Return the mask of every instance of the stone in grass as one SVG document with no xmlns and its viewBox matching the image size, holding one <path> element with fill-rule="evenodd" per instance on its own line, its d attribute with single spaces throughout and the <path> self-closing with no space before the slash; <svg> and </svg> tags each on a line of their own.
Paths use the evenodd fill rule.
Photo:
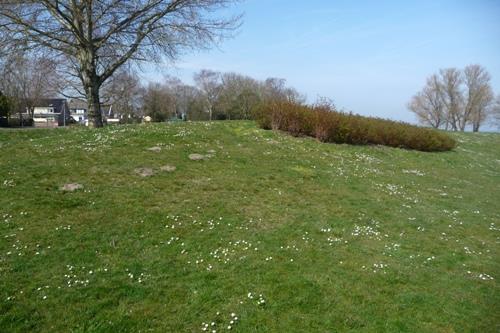
<svg viewBox="0 0 500 333">
<path fill-rule="evenodd" d="M 160 167 L 160 169 L 161 171 L 172 172 L 176 170 L 176 167 L 171 165 L 167 165 Z"/>
<path fill-rule="evenodd" d="M 144 167 L 145 168 L 138 168 L 134 170 L 136 174 L 137 174 L 142 177 L 148 177 L 153 175 L 154 173 L 153 169 Z"/>
<path fill-rule="evenodd" d="M 205 156 L 200 154 L 194 153 L 196 154 L 191 154 L 188 156 L 190 160 L 197 161 L 205 159 Z"/>
<path fill-rule="evenodd" d="M 153 146 L 155 147 L 151 147 L 146 150 L 148 150 L 154 152 L 159 152 L 161 151 L 161 147 L 157 146 Z"/>
<path fill-rule="evenodd" d="M 64 184 L 60 189 L 61 191 L 68 192 L 72 192 L 78 190 L 83 189 L 83 185 L 82 184 L 74 183 L 66 183 L 68 184 Z"/>
</svg>

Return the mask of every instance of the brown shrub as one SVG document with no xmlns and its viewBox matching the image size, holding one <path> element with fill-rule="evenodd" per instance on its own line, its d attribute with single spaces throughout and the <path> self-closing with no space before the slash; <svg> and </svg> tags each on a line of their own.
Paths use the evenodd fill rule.
<svg viewBox="0 0 500 333">
<path fill-rule="evenodd" d="M 290 102 L 270 102 L 262 105 L 257 111 L 255 115 L 258 125 L 262 128 L 286 131 L 295 136 L 312 136 L 323 142 L 358 144 L 377 144 L 395 147 L 425 151 L 445 151 L 453 149 L 456 145 L 455 141 L 446 134 L 431 129 L 418 127 L 410 124 L 382 119 L 344 113 L 336 111 L 323 105 L 314 107 Z"/>
</svg>

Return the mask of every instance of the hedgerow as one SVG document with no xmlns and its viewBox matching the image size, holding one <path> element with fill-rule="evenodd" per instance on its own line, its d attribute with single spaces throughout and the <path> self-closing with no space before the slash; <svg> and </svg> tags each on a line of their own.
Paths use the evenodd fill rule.
<svg viewBox="0 0 500 333">
<path fill-rule="evenodd" d="M 285 131 L 295 136 L 309 136 L 317 138 L 321 142 L 354 144 L 359 145 L 373 144 L 425 151 L 447 151 L 453 149 L 457 144 L 450 136 L 436 130 L 420 127 L 405 123 L 341 112 L 337 111 L 331 107 L 323 105 L 319 106 L 310 106 L 297 103 L 279 101 L 281 102 L 268 102 L 259 107 L 255 116 L 260 128 Z"/>
</svg>

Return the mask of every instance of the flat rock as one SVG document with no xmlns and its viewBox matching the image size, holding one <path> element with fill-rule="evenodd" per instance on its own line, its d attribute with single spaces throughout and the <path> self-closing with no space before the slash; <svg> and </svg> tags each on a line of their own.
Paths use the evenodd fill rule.
<svg viewBox="0 0 500 333">
<path fill-rule="evenodd" d="M 146 150 L 154 152 L 159 152 L 161 151 L 161 147 L 157 146 L 153 146 L 155 147 L 151 147 Z"/>
<path fill-rule="evenodd" d="M 83 189 L 83 185 L 82 184 L 74 183 L 66 183 L 68 184 L 64 184 L 60 189 L 62 191 L 68 192 L 72 192 L 78 190 Z"/>
<path fill-rule="evenodd" d="M 161 171 L 172 172 L 176 170 L 176 167 L 172 165 L 167 165 L 160 167 L 160 169 Z"/>
<path fill-rule="evenodd" d="M 200 154 L 198 154 L 194 153 L 196 154 L 191 154 L 188 156 L 190 160 L 196 161 L 205 159 L 205 156 Z"/>
<path fill-rule="evenodd" d="M 153 169 L 144 167 L 145 168 L 138 168 L 134 170 L 136 174 L 137 174 L 142 177 L 148 177 L 153 175 L 154 173 Z"/>
</svg>

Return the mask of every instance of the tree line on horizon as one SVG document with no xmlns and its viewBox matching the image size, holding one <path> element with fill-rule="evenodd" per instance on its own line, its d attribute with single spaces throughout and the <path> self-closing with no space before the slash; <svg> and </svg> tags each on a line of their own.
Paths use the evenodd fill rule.
<svg viewBox="0 0 500 333">
<path fill-rule="evenodd" d="M 113 105 L 113 111 L 123 116 L 123 122 L 136 122 L 147 116 L 151 117 L 152 121 L 159 122 L 177 118 L 192 120 L 224 120 L 252 119 L 255 108 L 264 101 L 286 101 L 302 103 L 306 100 L 297 90 L 286 85 L 286 79 L 276 78 L 268 78 L 264 80 L 258 80 L 245 75 L 233 72 L 220 72 L 207 69 L 203 69 L 193 74 L 194 85 L 186 84 L 176 77 L 167 75 L 159 82 L 144 82 L 132 68 L 125 66 L 116 71 L 100 89 L 100 104 Z M 47 57 L 31 57 L 18 53 L 14 53 L 6 57 L 0 57 L 0 91 L 2 95 L 0 99 L 0 117 L 14 116 L 20 119 L 25 112 L 32 118 L 34 109 L 41 100 L 60 96 L 72 99 L 84 99 L 84 94 L 74 96 L 74 87 L 69 86 L 66 77 L 58 71 L 57 62 Z"/>
<path fill-rule="evenodd" d="M 258 80 L 243 74 L 232 72 L 220 72 L 204 68 L 193 74 L 193 85 L 185 83 L 177 77 L 166 75 L 160 82 L 144 82 L 131 66 L 123 66 L 114 73 L 101 88 L 100 97 L 102 104 L 113 105 L 113 110 L 123 115 L 123 122 L 135 122 L 148 115 L 152 121 L 159 122 L 174 119 L 203 120 L 244 120 L 253 119 L 253 113 L 262 103 L 273 101 L 284 101 L 302 104 L 306 102 L 306 97 L 294 88 L 287 85 L 284 78 L 268 78 L 264 80 Z M 500 95 L 495 98 L 490 84 L 491 78 L 488 72 L 480 65 L 469 65 L 462 71 L 453 68 L 441 70 L 427 79 L 425 87 L 413 97 L 408 106 L 422 125 L 446 130 L 463 131 L 469 127 L 476 132 L 488 121 L 500 124 Z M 59 70 L 57 62 L 49 57 L 31 57 L 18 53 L 12 53 L 8 56 L 0 57 L 0 117 L 28 112 L 32 118 L 34 108 L 39 100 L 59 96 L 68 97 L 74 87 L 67 91 L 68 80 Z"/>
<path fill-rule="evenodd" d="M 104 95 L 111 97 L 116 108 L 130 114 L 141 117 L 150 116 L 153 121 L 158 122 L 176 118 L 192 120 L 246 120 L 253 119 L 254 110 L 262 103 L 268 101 L 290 101 L 302 103 L 306 100 L 296 89 L 286 86 L 286 79 L 276 78 L 268 78 L 261 81 L 245 75 L 233 72 L 221 72 L 204 69 L 193 74 L 194 85 L 186 84 L 177 77 L 167 76 L 160 82 L 141 83 L 137 76 L 132 73 L 121 73 L 117 78 L 112 80 L 110 85 L 104 89 Z M 119 91 L 125 91 L 125 96 L 120 96 Z M 123 84 L 127 85 L 127 89 L 122 88 Z"/>
</svg>

